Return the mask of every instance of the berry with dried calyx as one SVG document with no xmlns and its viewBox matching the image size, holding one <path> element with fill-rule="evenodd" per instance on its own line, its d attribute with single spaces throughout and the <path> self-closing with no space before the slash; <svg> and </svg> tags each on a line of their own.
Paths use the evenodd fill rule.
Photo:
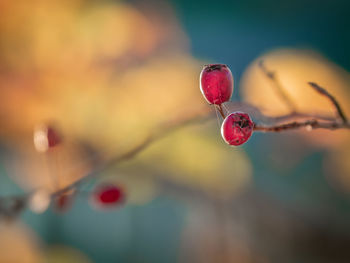
<svg viewBox="0 0 350 263">
<path fill-rule="evenodd" d="M 251 136 L 254 128 L 254 124 L 249 115 L 245 113 L 241 112 L 233 112 L 225 118 L 222 124 L 221 129 L 221 133 L 223 138 L 228 145 L 238 146 L 246 142 Z"/>
<path fill-rule="evenodd" d="M 230 100 L 233 92 L 233 78 L 232 74 L 230 70 L 226 65 L 222 64 L 212 64 L 204 66 L 204 67 L 200 75 L 200 89 L 203 95 L 209 104 L 214 104 L 219 105 Z"/>
</svg>

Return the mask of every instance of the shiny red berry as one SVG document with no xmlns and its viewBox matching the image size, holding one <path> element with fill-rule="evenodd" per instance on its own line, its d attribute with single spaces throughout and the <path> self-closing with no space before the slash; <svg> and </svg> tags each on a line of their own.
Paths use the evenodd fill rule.
<svg viewBox="0 0 350 263">
<path fill-rule="evenodd" d="M 233 91 L 233 79 L 232 74 L 230 70 L 226 65 L 220 64 L 212 64 L 210 65 L 206 65 L 203 69 L 200 75 L 200 88 L 203 95 L 209 104 L 214 104 L 218 105 L 223 103 L 229 101 L 232 95 Z"/>
<path fill-rule="evenodd" d="M 230 145 L 238 146 L 246 142 L 251 136 L 254 128 L 254 124 L 249 115 L 245 113 L 241 112 L 233 112 L 225 118 L 222 124 L 221 131 L 222 136 L 226 143 Z"/>
<path fill-rule="evenodd" d="M 124 191 L 119 187 L 115 185 L 109 184 L 107 185 L 101 185 L 96 188 L 94 193 L 93 195 L 94 203 L 101 207 L 105 207 L 117 205 L 123 201 L 125 196 Z"/>
</svg>

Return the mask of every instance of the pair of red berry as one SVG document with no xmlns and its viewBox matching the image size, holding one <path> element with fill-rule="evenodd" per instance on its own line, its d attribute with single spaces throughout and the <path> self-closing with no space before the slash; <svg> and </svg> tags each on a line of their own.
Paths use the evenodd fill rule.
<svg viewBox="0 0 350 263">
<path fill-rule="evenodd" d="M 226 65 L 220 64 L 205 65 L 200 75 L 200 88 L 203 95 L 209 104 L 219 105 L 221 110 L 221 104 L 230 100 L 233 92 L 233 77 L 231 71 Z M 252 135 L 254 124 L 250 117 L 247 113 L 239 112 L 234 112 L 226 116 L 222 115 L 225 117 L 221 127 L 221 135 L 227 144 L 237 146 L 246 142 Z"/>
</svg>

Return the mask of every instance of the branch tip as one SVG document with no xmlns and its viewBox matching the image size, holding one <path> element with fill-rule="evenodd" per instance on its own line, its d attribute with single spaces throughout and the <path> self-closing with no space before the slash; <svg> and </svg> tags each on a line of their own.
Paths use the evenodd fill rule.
<svg viewBox="0 0 350 263">
<path fill-rule="evenodd" d="M 344 113 L 339 103 L 335 97 L 331 94 L 324 88 L 318 85 L 317 83 L 313 82 L 308 82 L 309 85 L 316 91 L 322 95 L 327 97 L 331 102 L 334 106 L 336 110 L 338 115 L 344 124 L 347 123 L 347 118 Z"/>
</svg>

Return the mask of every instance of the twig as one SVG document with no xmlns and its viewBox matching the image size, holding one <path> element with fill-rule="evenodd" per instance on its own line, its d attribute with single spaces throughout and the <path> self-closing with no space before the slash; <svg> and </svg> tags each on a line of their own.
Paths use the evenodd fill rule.
<svg viewBox="0 0 350 263">
<path fill-rule="evenodd" d="M 91 180 L 107 170 L 124 161 L 131 159 L 148 147 L 151 144 L 155 141 L 160 139 L 165 136 L 174 131 L 192 123 L 204 122 L 212 118 L 212 114 L 206 116 L 195 118 L 188 118 L 187 116 L 183 119 L 176 122 L 170 122 L 163 125 L 164 127 L 161 132 L 152 135 L 147 138 L 142 142 L 129 151 L 121 155 L 112 158 L 106 161 L 101 163 L 92 171 L 85 176 L 75 181 L 69 185 L 56 191 L 51 194 L 50 198 L 53 199 L 59 196 L 72 190 L 75 190 L 86 181 Z M 7 218 L 14 218 L 20 214 L 26 207 L 26 205 L 31 196 L 36 192 L 34 189 L 33 191 L 26 193 L 18 195 L 8 196 L 4 197 L 0 196 L 0 216 L 4 216 Z"/>
<path fill-rule="evenodd" d="M 291 120 L 294 119 L 315 119 L 327 121 L 334 121 L 334 117 L 330 115 L 319 114 L 315 113 L 311 114 L 306 113 L 294 112 L 278 116 L 269 116 L 262 113 L 260 109 L 255 106 L 248 103 L 238 102 L 226 102 L 225 105 L 229 112 L 238 111 L 242 111 L 247 113 L 251 115 L 254 119 L 258 119 L 260 121 L 264 123 L 278 123 Z"/>
<path fill-rule="evenodd" d="M 259 66 L 264 73 L 268 78 L 274 82 L 274 86 L 276 91 L 280 97 L 292 111 L 291 113 L 286 115 L 275 117 L 273 121 L 278 122 L 283 121 L 287 119 L 298 118 L 312 118 L 311 120 L 301 121 L 295 121 L 287 123 L 268 126 L 260 125 L 255 124 L 254 129 L 255 131 L 270 132 L 278 132 L 306 127 L 308 129 L 327 129 L 331 130 L 338 129 L 349 129 L 350 127 L 349 123 L 347 123 L 347 119 L 340 105 L 333 95 L 332 95 L 325 89 L 321 87 L 317 84 L 313 82 L 307 83 L 318 92 L 322 95 L 326 96 L 332 103 L 335 107 L 339 116 L 343 122 L 340 124 L 333 118 L 326 117 L 321 115 L 311 114 L 306 114 L 297 112 L 296 107 L 294 103 L 290 98 L 284 91 L 282 86 L 279 81 L 276 77 L 274 72 L 268 70 L 264 65 L 263 61 L 259 61 Z M 320 122 L 321 119 L 324 122 Z"/>
<path fill-rule="evenodd" d="M 129 151 L 123 154 L 110 159 L 107 161 L 102 163 L 95 169 L 87 175 L 77 180 L 71 184 L 55 192 L 50 196 L 55 197 L 60 195 L 67 192 L 73 189 L 75 189 L 84 182 L 96 177 L 99 174 L 115 166 L 120 163 L 131 159 L 137 155 L 145 149 L 155 141 L 157 141 L 163 137 L 167 136 L 168 134 L 177 130 L 183 127 L 192 123 L 196 123 L 208 120 L 211 116 L 210 114 L 209 116 L 198 118 L 190 119 L 186 119 L 179 122 L 181 123 L 167 125 L 162 132 L 153 135 L 148 137 L 142 142 Z"/>
<path fill-rule="evenodd" d="M 314 129 L 326 129 L 330 130 L 341 129 L 350 129 L 350 124 L 348 123 L 326 122 L 321 122 L 315 119 L 313 120 L 309 120 L 302 122 L 293 122 L 277 125 L 267 126 L 259 125 L 255 125 L 254 127 L 254 131 L 269 132 L 279 132 L 289 130 L 293 130 L 305 127 L 306 128 L 311 130 Z"/>
<path fill-rule="evenodd" d="M 214 106 L 218 109 L 218 110 L 223 119 L 225 119 L 226 116 L 223 109 L 221 104 L 217 105 Z"/>
<path fill-rule="evenodd" d="M 330 94 L 327 90 L 323 88 L 316 83 L 312 82 L 308 82 L 309 85 L 313 88 L 319 93 L 322 95 L 326 96 L 332 103 L 336 109 L 337 112 L 340 118 L 342 119 L 343 123 L 346 123 L 347 121 L 347 119 L 339 103 L 334 96 Z"/>
<path fill-rule="evenodd" d="M 145 140 L 145 141 L 126 153 L 120 156 L 115 157 L 111 159 L 106 162 L 101 164 L 95 169 L 91 172 L 85 176 L 77 180 L 71 184 L 51 194 L 53 195 L 50 196 L 54 197 L 58 196 L 71 190 L 76 188 L 83 183 L 95 177 L 99 174 L 117 164 L 123 161 L 129 160 L 135 156 L 148 146 L 148 145 L 155 139 L 150 137 Z"/>
<path fill-rule="evenodd" d="M 275 90 L 278 95 L 281 99 L 287 106 L 290 110 L 292 112 L 296 112 L 297 110 L 297 106 L 285 91 L 282 85 L 279 80 L 276 76 L 275 72 L 270 71 L 264 64 L 264 61 L 262 60 L 260 61 L 259 61 L 258 65 L 264 74 L 273 82 Z"/>
</svg>

